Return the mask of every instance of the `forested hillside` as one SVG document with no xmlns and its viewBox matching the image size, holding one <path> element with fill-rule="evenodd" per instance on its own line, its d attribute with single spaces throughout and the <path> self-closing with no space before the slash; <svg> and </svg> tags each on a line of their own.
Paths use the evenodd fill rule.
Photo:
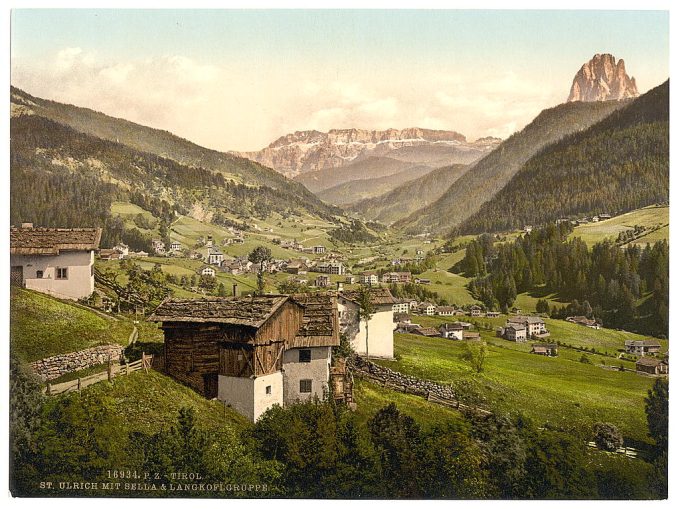
<svg viewBox="0 0 680 509">
<path fill-rule="evenodd" d="M 322 217 L 330 217 L 331 209 L 314 197 L 309 198 L 281 189 L 251 186 L 229 180 L 223 174 L 200 167 L 186 166 L 173 160 L 133 149 L 123 145 L 84 134 L 40 116 L 22 114 L 11 119 L 11 223 L 32 222 L 37 225 L 58 227 L 103 226 L 102 246 L 123 240 L 140 250 L 151 239 L 141 239 L 139 230 L 124 231 L 121 221 L 111 217 L 110 209 L 112 201 L 130 201 L 150 211 L 158 218 L 167 222 L 172 220 L 175 213 L 187 214 L 197 203 L 206 210 L 223 211 L 246 217 L 265 217 L 273 211 L 289 214 L 308 210 Z"/>
<path fill-rule="evenodd" d="M 511 136 L 492 152 L 477 163 L 436 201 L 428 206 L 416 211 L 403 220 L 396 224 L 411 233 L 420 233 L 426 230 L 437 232 L 449 230 L 460 224 L 479 210 L 482 204 L 493 198 L 510 180 L 526 161 L 543 148 L 572 133 L 585 129 L 627 104 L 624 100 L 588 103 L 578 102 L 564 104 L 543 111 L 527 126 L 520 132 Z"/>
<path fill-rule="evenodd" d="M 518 293 L 540 289 L 545 292 L 558 294 L 563 300 L 574 301 L 571 314 L 582 314 L 599 319 L 608 327 L 637 331 L 664 337 L 668 336 L 669 284 L 669 247 L 666 241 L 658 242 L 651 246 L 630 245 L 624 249 L 609 241 L 597 243 L 591 249 L 579 238 L 568 239 L 572 229 L 567 222 L 535 230 L 511 243 L 494 244 L 493 236 L 486 233 L 468 244 L 464 259 L 455 267 L 469 277 L 475 277 L 470 286 L 471 293 L 489 308 L 507 311 L 513 304 Z M 556 307 L 551 313 L 560 318 L 566 318 Z M 647 299 L 644 306 L 638 307 L 638 302 L 643 298 Z"/>
<path fill-rule="evenodd" d="M 667 203 L 669 198 L 669 85 L 667 81 L 588 129 L 568 136 L 531 158 L 503 189 L 490 201 L 484 204 L 480 210 L 461 225 L 460 231 L 464 233 L 490 232 L 518 228 L 528 224 L 542 224 L 561 217 L 590 216 L 602 213 L 618 214 L 656 203 Z"/>
<path fill-rule="evenodd" d="M 407 182 L 389 192 L 376 197 L 363 200 L 350 207 L 351 210 L 358 212 L 368 219 L 377 220 L 387 224 L 399 220 L 437 200 L 444 193 L 448 190 L 450 186 L 469 170 L 469 166 L 457 164 L 436 169 L 419 178 Z"/>
<path fill-rule="evenodd" d="M 354 180 L 342 183 L 327 189 L 316 192 L 317 196 L 325 202 L 346 208 L 350 205 L 361 201 L 381 196 L 389 192 L 405 183 L 419 178 L 433 171 L 433 168 L 425 165 L 416 165 L 408 168 L 395 174 L 380 177 L 358 180 Z"/>
<path fill-rule="evenodd" d="M 278 190 L 298 203 L 308 206 L 310 212 L 320 211 L 326 214 L 335 213 L 333 209 L 327 207 L 302 185 L 286 178 L 276 171 L 244 158 L 202 147 L 166 131 L 150 128 L 122 119 L 114 118 L 92 110 L 35 97 L 15 87 L 11 87 L 11 98 L 13 110 L 44 117 L 62 125 L 69 126 L 75 131 L 125 146 L 137 151 L 160 156 L 166 159 L 173 160 L 186 167 L 194 166 L 221 173 L 232 180 L 253 186 L 263 186 Z"/>
</svg>

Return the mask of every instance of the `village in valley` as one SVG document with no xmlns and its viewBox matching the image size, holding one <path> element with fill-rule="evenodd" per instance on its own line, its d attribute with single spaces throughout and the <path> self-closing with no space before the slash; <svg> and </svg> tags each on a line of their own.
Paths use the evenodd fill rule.
<svg viewBox="0 0 680 509">
<path fill-rule="evenodd" d="M 391 97 L 376 105 L 358 100 L 362 88 L 333 82 L 329 88 L 283 72 L 287 84 L 296 82 L 297 107 L 277 113 L 279 89 L 243 77 L 248 90 L 221 92 L 225 81 L 245 86 L 216 63 L 199 67 L 189 57 L 163 57 L 161 65 L 181 84 L 181 123 L 164 125 L 162 115 L 147 118 L 109 105 L 125 102 L 116 96 L 101 105 L 44 90 L 26 69 L 11 86 L 10 300 L 10 490 L 14 497 L 207 497 L 246 498 L 358 499 L 652 499 L 668 498 L 668 386 L 669 386 L 669 83 L 661 63 L 658 72 L 636 82 L 622 60 L 609 53 L 564 55 L 554 68 L 573 80 L 516 109 L 534 113 L 477 127 L 477 122 L 492 122 L 482 115 L 466 113 L 472 139 L 457 131 L 422 127 L 371 129 L 344 125 L 360 119 L 370 127 L 375 111 L 394 111 Z M 446 74 L 424 82 L 414 74 L 414 90 L 422 106 L 415 117 L 448 126 L 461 104 L 478 103 L 428 88 Z M 88 72 L 116 85 L 91 85 L 108 94 L 153 59 Z M 294 118 L 302 104 L 324 104 L 319 118 L 337 118 L 341 104 L 365 116 L 339 117 L 330 127 Z M 59 70 L 88 68 L 91 62 L 80 47 L 59 52 Z M 239 21 L 261 36 L 273 54 L 282 50 L 242 13 L 214 12 L 225 25 Z M 505 111 L 510 103 L 492 87 L 473 86 L 482 105 Z M 254 100 L 250 88 L 278 98 L 249 108 L 273 118 L 251 120 L 240 103 Z M 254 126 L 276 137 L 260 150 L 236 151 L 236 139 L 247 149 L 263 138 Z M 208 100 L 201 93 L 218 76 L 220 94 Z M 397 13 L 364 13 L 378 26 Z M 219 122 L 206 132 L 204 117 L 222 111 Z M 457 28 L 456 12 L 441 11 L 442 20 Z M 171 27 L 186 38 L 188 29 L 178 22 Z M 21 21 L 44 13 L 14 13 Z M 109 14 L 87 22 L 106 26 Z M 81 90 L 80 81 L 63 90 Z"/>
</svg>

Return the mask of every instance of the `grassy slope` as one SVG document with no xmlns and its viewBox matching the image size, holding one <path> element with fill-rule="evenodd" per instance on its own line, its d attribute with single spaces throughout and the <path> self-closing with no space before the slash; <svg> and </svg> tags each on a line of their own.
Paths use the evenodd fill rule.
<svg viewBox="0 0 680 509">
<path fill-rule="evenodd" d="M 396 392 L 371 382 L 355 378 L 354 394 L 357 405 L 357 414 L 361 422 L 366 422 L 372 418 L 377 411 L 393 402 L 397 405 L 400 411 L 414 418 L 421 426 L 429 427 L 451 421 L 460 421 L 464 420 L 459 412 L 427 401 L 422 397 Z"/>
<path fill-rule="evenodd" d="M 569 238 L 580 237 L 589 247 L 606 239 L 615 240 L 620 232 L 632 230 L 635 225 L 651 228 L 660 227 L 658 230 L 652 231 L 646 235 L 635 240 L 634 243 L 641 244 L 652 243 L 659 240 L 668 239 L 669 206 L 650 206 L 623 214 L 604 221 L 596 222 L 578 226 L 573 231 Z"/>
<path fill-rule="evenodd" d="M 138 431 L 150 433 L 175 425 L 179 409 L 185 406 L 193 407 L 196 411 L 196 415 L 200 426 L 206 429 L 215 429 L 225 425 L 241 428 L 248 426 L 246 419 L 217 401 L 209 401 L 191 389 L 158 372 L 151 370 L 148 374 L 143 371 L 138 371 L 127 376 L 123 375 L 114 379 L 112 383 L 104 382 L 95 384 L 84 389 L 84 394 L 103 395 L 112 398 L 113 404 L 112 410 L 125 416 L 126 431 Z"/>
<path fill-rule="evenodd" d="M 102 344 L 113 343 L 127 345 L 128 338 L 134 327 L 128 320 L 106 319 L 91 311 L 40 293 L 16 288 L 12 288 L 10 298 L 11 347 L 24 361 L 29 362 L 50 356 L 75 351 Z"/>
<path fill-rule="evenodd" d="M 380 361 L 385 365 L 402 372 L 443 383 L 452 383 L 461 390 L 473 392 L 486 404 L 503 412 L 513 413 L 519 410 L 541 425 L 545 423 L 582 433 L 589 433 L 593 423 L 599 421 L 611 422 L 620 428 L 626 437 L 640 441 L 648 441 L 643 399 L 654 380 L 633 373 L 604 370 L 596 365 L 579 363 L 572 355 L 562 353 L 558 358 L 548 358 L 509 348 L 492 340 L 489 344 L 489 353 L 483 374 L 474 374 L 466 361 L 462 357 L 466 343 L 397 333 L 395 341 L 397 361 Z"/>
</svg>

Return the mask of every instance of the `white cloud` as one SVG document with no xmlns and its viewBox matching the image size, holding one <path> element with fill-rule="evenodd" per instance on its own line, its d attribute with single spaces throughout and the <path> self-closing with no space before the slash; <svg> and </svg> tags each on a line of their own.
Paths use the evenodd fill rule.
<svg viewBox="0 0 680 509">
<path fill-rule="evenodd" d="M 13 61 L 13 84 L 38 96 L 88 107 L 149 126 L 164 129 L 203 145 L 223 150 L 258 150 L 282 135 L 295 130 L 344 128 L 353 127 L 371 129 L 418 127 L 456 130 L 471 139 L 489 135 L 506 137 L 530 122 L 543 108 L 552 106 L 562 101 L 544 81 L 512 72 L 494 72 L 482 69 L 464 73 L 459 70 L 438 69 L 430 74 L 409 73 L 408 69 L 396 68 L 388 72 L 356 75 L 346 72 L 340 80 L 335 69 L 307 68 L 291 65 L 277 67 L 254 62 L 216 64 L 201 62 L 183 55 L 160 55 L 152 58 L 107 61 L 83 48 L 71 47 L 59 50 L 46 62 Z"/>
</svg>

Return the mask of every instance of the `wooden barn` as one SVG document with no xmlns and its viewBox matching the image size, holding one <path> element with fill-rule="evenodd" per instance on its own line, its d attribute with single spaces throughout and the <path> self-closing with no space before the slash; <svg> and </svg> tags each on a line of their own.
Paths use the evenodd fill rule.
<svg viewBox="0 0 680 509">
<path fill-rule="evenodd" d="M 338 315 L 336 297 L 330 294 L 296 296 L 272 295 L 253 297 L 206 298 L 191 300 L 165 300 L 148 319 L 152 321 L 161 322 L 165 337 L 165 364 L 167 373 L 210 398 L 218 398 L 253 420 L 272 405 L 323 395 L 327 391 L 330 373 L 331 347 L 339 345 Z"/>
</svg>

